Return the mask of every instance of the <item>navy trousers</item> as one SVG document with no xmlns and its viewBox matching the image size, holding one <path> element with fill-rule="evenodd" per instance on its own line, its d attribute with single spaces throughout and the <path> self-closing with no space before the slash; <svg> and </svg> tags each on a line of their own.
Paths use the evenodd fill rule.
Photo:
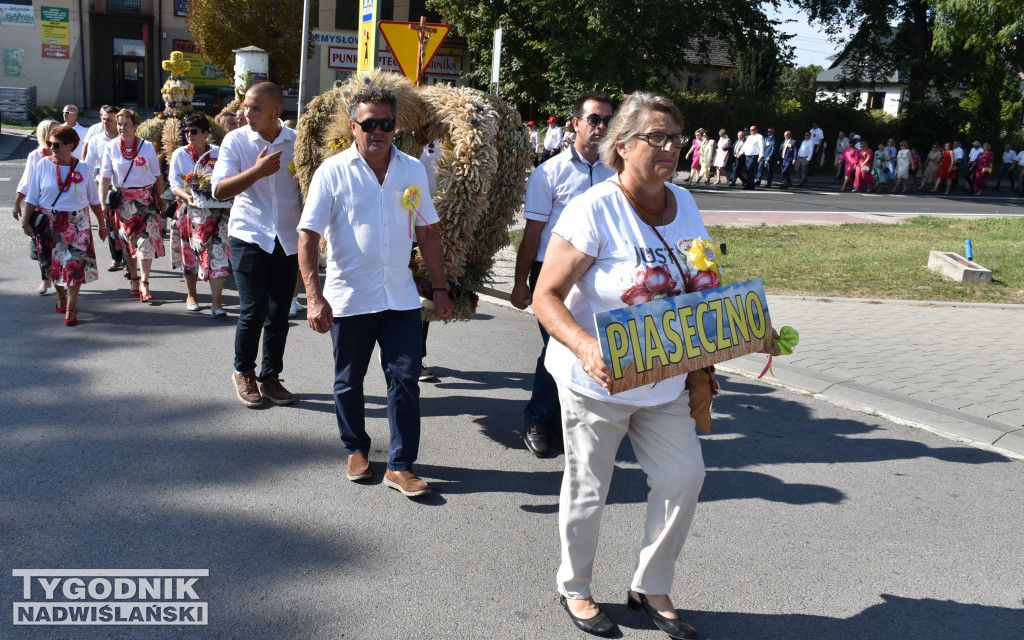
<svg viewBox="0 0 1024 640">
<path fill-rule="evenodd" d="M 756 184 L 756 171 L 758 164 L 758 158 L 755 156 L 747 156 L 746 161 L 744 177 L 744 189 L 750 190 L 755 188 Z"/>
<path fill-rule="evenodd" d="M 558 419 L 558 427 L 560 431 L 560 406 L 557 388 L 555 381 L 544 365 L 546 350 L 549 340 L 549 335 L 538 321 L 538 325 L 543 341 L 543 347 L 536 364 L 531 398 L 524 411 L 525 416 L 532 421 L 541 424 L 546 425 Z M 538 261 L 533 263 L 528 283 L 531 293 L 534 289 L 543 263 Z"/>
<path fill-rule="evenodd" d="M 288 256 L 276 239 L 273 254 L 263 251 L 258 245 L 230 237 L 229 243 L 240 307 L 235 339 L 235 370 L 243 373 L 255 369 L 261 334 L 263 347 L 262 366 L 259 379 L 278 376 L 283 371 L 283 359 L 289 326 L 288 313 L 298 272 L 297 255 Z"/>
<path fill-rule="evenodd" d="M 767 172 L 767 186 L 769 189 L 772 185 L 774 174 L 774 170 L 775 162 L 769 158 L 767 158 L 759 164 L 757 173 L 756 182 L 761 182 L 763 174 Z"/>
<path fill-rule="evenodd" d="M 375 313 L 335 318 L 331 332 L 335 365 L 334 397 L 340 436 L 346 451 L 350 455 L 359 452 L 369 455 L 371 440 L 365 429 L 364 379 L 375 343 L 380 345 L 381 361 L 387 383 L 387 410 L 390 428 L 390 436 L 388 468 L 394 471 L 410 471 L 417 457 L 420 435 L 419 378 L 422 362 L 422 329 L 420 308 L 401 311 L 389 310 Z"/>
</svg>

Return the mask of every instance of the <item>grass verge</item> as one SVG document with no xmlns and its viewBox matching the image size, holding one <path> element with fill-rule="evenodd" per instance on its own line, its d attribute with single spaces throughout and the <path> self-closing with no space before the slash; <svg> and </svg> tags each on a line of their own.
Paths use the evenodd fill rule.
<svg viewBox="0 0 1024 640">
<path fill-rule="evenodd" d="M 795 226 L 739 228 L 712 226 L 707 229 L 715 242 L 727 244 L 728 254 L 720 259 L 728 280 L 734 282 L 760 277 L 771 294 L 917 300 L 1024 304 L 1024 218 L 959 219 L 921 216 L 896 224 L 847 224 L 839 226 Z M 974 261 L 993 271 L 993 282 L 986 284 L 967 284 L 954 282 L 927 268 L 929 250 L 941 250 L 964 254 L 964 240 L 972 239 Z"/>
</svg>

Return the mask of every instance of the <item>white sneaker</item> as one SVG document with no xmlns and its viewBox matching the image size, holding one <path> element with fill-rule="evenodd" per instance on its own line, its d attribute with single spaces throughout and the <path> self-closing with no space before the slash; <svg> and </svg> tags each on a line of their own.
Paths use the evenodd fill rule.
<svg viewBox="0 0 1024 640">
<path fill-rule="evenodd" d="M 297 297 L 293 298 L 289 311 L 288 317 L 295 317 L 300 312 L 304 310 L 304 308 L 299 301 Z"/>
</svg>

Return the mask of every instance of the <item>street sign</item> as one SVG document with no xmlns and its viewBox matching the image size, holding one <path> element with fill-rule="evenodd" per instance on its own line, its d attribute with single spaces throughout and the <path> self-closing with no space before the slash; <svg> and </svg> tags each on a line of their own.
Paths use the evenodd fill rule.
<svg viewBox="0 0 1024 640">
<path fill-rule="evenodd" d="M 402 72 L 416 84 L 450 32 L 450 25 L 419 22 L 379 21 L 378 27 Z"/>
<path fill-rule="evenodd" d="M 379 9 L 377 0 L 362 0 L 360 4 L 359 17 L 357 72 L 369 72 L 374 69 L 377 56 L 377 44 L 375 24 Z"/>
</svg>

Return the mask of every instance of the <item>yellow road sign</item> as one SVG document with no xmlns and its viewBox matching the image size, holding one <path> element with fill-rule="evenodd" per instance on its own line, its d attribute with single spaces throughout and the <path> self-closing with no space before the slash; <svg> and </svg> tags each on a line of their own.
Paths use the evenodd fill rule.
<svg viewBox="0 0 1024 640">
<path fill-rule="evenodd" d="M 450 26 L 445 24 L 390 21 L 379 21 L 378 27 L 402 72 L 414 82 L 418 82 L 430 63 L 450 31 Z M 419 46 L 423 38 L 423 47 Z"/>
<path fill-rule="evenodd" d="M 379 9 L 377 0 L 361 0 L 359 8 L 358 55 L 357 60 L 357 71 L 372 71 L 375 67 L 377 60 L 377 32 L 375 28 L 376 19 Z"/>
</svg>

